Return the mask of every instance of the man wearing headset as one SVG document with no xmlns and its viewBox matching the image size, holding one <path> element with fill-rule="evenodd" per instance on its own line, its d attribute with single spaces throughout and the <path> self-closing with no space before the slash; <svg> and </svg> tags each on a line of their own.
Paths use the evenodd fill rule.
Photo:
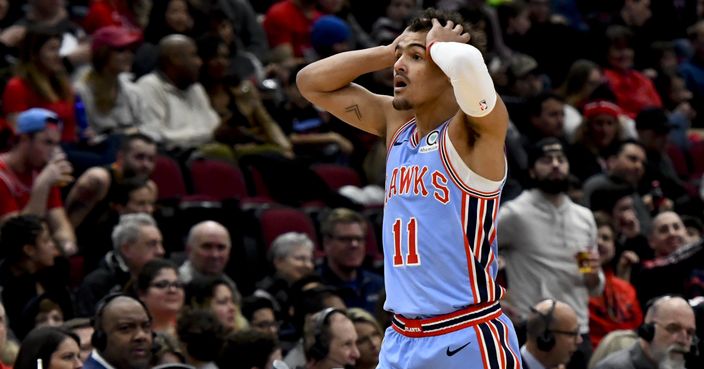
<svg viewBox="0 0 704 369">
<path fill-rule="evenodd" d="M 332 308 L 326 308 L 312 316 L 306 323 L 304 329 L 304 345 L 307 362 L 306 369 L 327 369 L 340 368 L 349 369 L 354 367 L 360 354 L 356 344 L 357 336 L 354 324 L 343 310 Z"/>
<path fill-rule="evenodd" d="M 524 369 L 545 369 L 556 368 L 569 362 L 573 354 L 577 349 L 582 340 L 579 330 L 579 323 L 576 313 L 568 304 L 552 299 L 546 299 L 531 308 L 531 313 L 527 321 L 527 340 L 521 351 Z"/>
<path fill-rule="evenodd" d="M 658 298 L 653 302 L 649 304 L 644 323 L 638 330 L 639 340 L 631 347 L 613 353 L 597 364 L 596 369 L 685 369 L 685 355 L 696 348 L 698 341 L 695 334 L 696 328 L 694 311 L 686 300 L 680 297 L 664 296 Z"/>
<path fill-rule="evenodd" d="M 128 296 L 120 294 L 106 296 L 99 304 L 94 320 L 94 332 L 91 339 L 94 349 L 84 364 L 83 369 L 148 369 L 152 353 L 153 333 L 151 327 L 151 319 L 146 308 L 140 301 Z"/>
</svg>

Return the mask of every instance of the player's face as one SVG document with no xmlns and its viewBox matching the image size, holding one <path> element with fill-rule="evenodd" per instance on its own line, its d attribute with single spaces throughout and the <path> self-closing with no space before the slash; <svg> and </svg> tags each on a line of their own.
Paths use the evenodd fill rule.
<svg viewBox="0 0 704 369">
<path fill-rule="evenodd" d="M 405 31 L 398 42 L 395 52 L 397 60 L 393 67 L 394 71 L 394 92 L 393 107 L 398 110 L 409 110 L 444 96 L 444 90 L 452 88 L 448 79 L 426 52 L 426 32 L 413 32 Z"/>
<path fill-rule="evenodd" d="M 333 233 L 326 238 L 325 252 L 326 251 L 329 263 L 343 269 L 355 269 L 361 266 L 365 255 L 365 231 L 361 224 L 357 223 L 338 223 L 334 228 Z"/>
</svg>

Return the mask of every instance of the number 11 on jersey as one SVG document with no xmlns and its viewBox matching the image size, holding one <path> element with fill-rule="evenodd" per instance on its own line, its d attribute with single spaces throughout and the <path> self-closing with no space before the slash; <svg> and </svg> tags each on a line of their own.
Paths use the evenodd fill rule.
<svg viewBox="0 0 704 369">
<path fill-rule="evenodd" d="M 403 239 L 402 225 L 403 223 L 402 219 L 396 218 L 393 224 L 393 230 L 394 250 L 393 263 L 394 267 L 399 267 L 404 265 L 411 266 L 415 266 L 420 265 L 420 259 L 418 254 L 417 221 L 415 217 L 411 217 L 406 225 L 406 240 Z M 405 263 L 403 255 L 402 244 L 404 240 L 407 244 L 408 254 L 407 252 Z"/>
</svg>

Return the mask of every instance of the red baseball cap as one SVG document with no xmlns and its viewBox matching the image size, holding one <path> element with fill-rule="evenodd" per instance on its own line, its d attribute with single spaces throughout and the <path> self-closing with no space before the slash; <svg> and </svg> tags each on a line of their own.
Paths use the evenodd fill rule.
<svg viewBox="0 0 704 369">
<path fill-rule="evenodd" d="M 92 36 L 92 51 L 102 47 L 107 47 L 115 49 L 134 46 L 142 40 L 142 35 L 141 31 L 124 27 L 114 26 L 108 26 L 98 29 Z"/>
</svg>

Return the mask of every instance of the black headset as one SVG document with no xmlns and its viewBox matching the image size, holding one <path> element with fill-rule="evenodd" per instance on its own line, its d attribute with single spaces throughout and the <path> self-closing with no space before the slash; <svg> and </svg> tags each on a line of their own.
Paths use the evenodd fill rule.
<svg viewBox="0 0 704 369">
<path fill-rule="evenodd" d="M 92 320 L 92 324 L 94 331 L 91 337 L 91 344 L 99 353 L 105 350 L 107 346 L 107 335 L 103 328 L 103 317 L 104 311 L 112 301 L 120 297 L 125 297 L 137 301 L 144 309 L 150 321 L 153 320 L 146 305 L 140 300 L 124 293 L 119 292 L 117 293 L 112 293 L 107 295 L 100 300 L 96 306 L 96 314 Z M 157 341 L 153 339 L 155 335 L 152 331 L 152 345 L 154 346 Z M 152 350 L 154 350 L 153 346 Z"/>
<path fill-rule="evenodd" d="M 329 329 L 326 329 L 330 322 L 330 317 L 337 312 L 346 316 L 345 311 L 331 307 L 329 307 L 320 312 L 315 320 L 313 328 L 314 330 L 314 341 L 308 350 L 308 354 L 310 358 L 319 361 L 327 357 L 329 353 L 329 344 L 331 339 Z"/>
<path fill-rule="evenodd" d="M 645 322 L 639 326 L 636 331 L 638 336 L 644 340 L 649 343 L 654 339 L 655 333 L 655 322 Z M 665 295 L 650 299 L 646 304 L 646 313 L 656 304 L 660 301 L 666 299 L 677 297 L 682 297 L 677 295 Z M 690 352 L 695 356 L 699 356 L 699 338 L 695 335 L 693 335 L 691 343 Z"/>
<path fill-rule="evenodd" d="M 550 325 L 553 319 L 554 312 L 556 305 L 556 300 L 552 299 L 548 299 L 552 303 L 550 308 L 546 314 L 542 313 L 533 307 L 530 308 L 531 311 L 536 314 L 542 320 L 544 324 L 544 328 L 540 334 L 536 339 L 536 344 L 539 350 L 546 352 L 551 351 L 555 345 L 556 341 L 555 336 L 550 329 Z"/>
</svg>

